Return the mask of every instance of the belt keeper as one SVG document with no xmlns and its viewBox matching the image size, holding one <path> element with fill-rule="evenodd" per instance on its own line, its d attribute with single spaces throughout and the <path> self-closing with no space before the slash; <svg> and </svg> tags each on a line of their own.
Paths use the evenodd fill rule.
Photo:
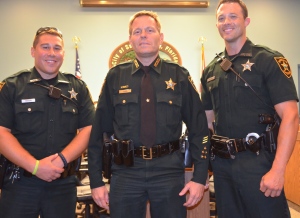
<svg viewBox="0 0 300 218">
<path fill-rule="evenodd" d="M 62 153 L 58 153 L 58 155 L 61 159 L 64 165 L 64 168 L 67 168 L 68 164 L 67 161 Z"/>
<path fill-rule="evenodd" d="M 160 157 L 161 155 L 161 149 L 162 149 L 161 145 L 158 145 L 157 148 L 157 156 Z"/>
</svg>

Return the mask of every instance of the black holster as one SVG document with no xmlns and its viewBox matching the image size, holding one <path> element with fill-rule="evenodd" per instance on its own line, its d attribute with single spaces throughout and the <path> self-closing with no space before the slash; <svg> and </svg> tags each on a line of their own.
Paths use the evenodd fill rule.
<svg viewBox="0 0 300 218">
<path fill-rule="evenodd" d="M 81 156 L 69 163 L 68 164 L 64 171 L 61 175 L 60 179 L 66 178 L 66 177 L 74 175 L 78 172 L 81 164 Z"/>
<path fill-rule="evenodd" d="M 102 165 L 103 177 L 107 178 L 105 179 L 110 179 L 111 177 L 111 170 L 112 152 L 112 145 L 111 141 L 108 136 L 107 133 L 103 133 L 103 142 L 104 140 L 102 159 Z"/>
<path fill-rule="evenodd" d="M 237 152 L 236 153 L 236 149 L 234 145 L 234 142 L 227 137 L 220 136 L 216 135 L 212 135 L 211 138 L 211 157 L 212 161 L 214 159 L 214 155 L 216 155 L 219 157 L 229 159 L 234 159 Z"/>
<path fill-rule="evenodd" d="M 181 152 L 184 156 L 184 163 L 186 168 L 191 168 L 193 165 L 192 157 L 189 146 L 188 135 L 188 131 L 186 131 L 181 137 L 179 140 L 180 146 L 180 150 Z"/>
<path fill-rule="evenodd" d="M 0 189 L 2 189 L 4 181 L 4 179 L 6 175 L 8 165 L 9 161 L 9 160 L 5 158 L 1 153 L 0 156 Z"/>
<path fill-rule="evenodd" d="M 263 133 L 264 143 L 264 148 L 271 153 L 275 153 L 277 149 L 277 141 L 281 120 L 278 114 L 276 112 L 275 114 L 272 121 L 271 119 L 271 123 L 268 123 L 268 125 L 267 130 Z"/>
<path fill-rule="evenodd" d="M 115 164 L 120 165 L 124 164 L 124 165 L 129 167 L 134 165 L 134 145 L 132 140 L 120 140 L 120 141 L 115 139 L 115 140 L 112 141 L 112 149 L 113 159 Z"/>
</svg>

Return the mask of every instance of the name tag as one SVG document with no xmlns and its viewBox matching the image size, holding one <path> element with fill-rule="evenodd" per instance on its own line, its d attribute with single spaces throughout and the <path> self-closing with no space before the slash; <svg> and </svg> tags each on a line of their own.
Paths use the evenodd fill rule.
<svg viewBox="0 0 300 218">
<path fill-rule="evenodd" d="M 24 103 L 30 103 L 35 102 L 35 98 L 31 98 L 33 99 L 22 99 L 21 102 Z"/>
<path fill-rule="evenodd" d="M 131 89 L 125 89 L 123 90 L 119 90 L 119 94 L 131 93 Z"/>
</svg>

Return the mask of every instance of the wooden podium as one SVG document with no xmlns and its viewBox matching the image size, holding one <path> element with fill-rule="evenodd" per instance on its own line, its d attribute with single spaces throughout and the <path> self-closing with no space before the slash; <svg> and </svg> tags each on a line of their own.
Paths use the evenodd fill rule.
<svg viewBox="0 0 300 218">
<path fill-rule="evenodd" d="M 285 183 L 284 188 L 287 199 L 292 202 L 300 206 L 300 163 L 299 159 L 300 153 L 300 124 L 299 126 L 298 133 L 296 143 L 294 149 L 294 150 L 287 165 L 286 171 L 285 174 Z"/>
<path fill-rule="evenodd" d="M 198 204 L 191 208 L 188 208 L 187 211 L 187 218 L 200 218 L 198 217 L 205 218 L 209 218 L 210 216 L 209 196 L 209 190 L 206 190 L 202 199 Z M 185 181 L 186 183 L 191 180 L 193 172 L 193 169 L 191 168 L 187 168 L 185 172 Z M 148 203 L 147 208 L 146 218 L 151 218 L 149 210 L 149 205 Z M 187 196 L 188 198 L 188 195 Z"/>
</svg>

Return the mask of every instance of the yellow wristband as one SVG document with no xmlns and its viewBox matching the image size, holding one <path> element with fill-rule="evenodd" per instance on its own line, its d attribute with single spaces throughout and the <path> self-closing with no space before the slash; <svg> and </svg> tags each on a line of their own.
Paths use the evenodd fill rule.
<svg viewBox="0 0 300 218">
<path fill-rule="evenodd" d="M 39 164 L 39 160 L 36 160 L 35 168 L 34 169 L 32 173 L 32 175 L 36 175 L 38 168 Z"/>
</svg>

